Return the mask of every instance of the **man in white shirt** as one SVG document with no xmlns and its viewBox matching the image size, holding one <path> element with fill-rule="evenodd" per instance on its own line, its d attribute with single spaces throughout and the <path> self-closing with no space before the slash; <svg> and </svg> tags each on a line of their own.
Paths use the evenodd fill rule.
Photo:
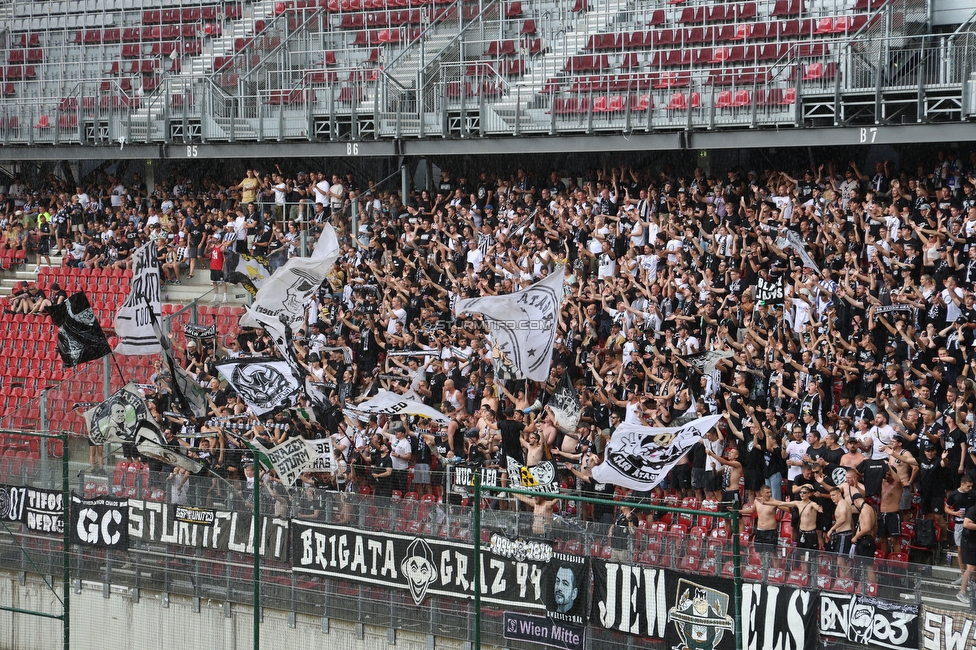
<svg viewBox="0 0 976 650">
<path fill-rule="evenodd" d="M 394 480 L 394 490 L 399 490 L 401 494 L 406 492 L 408 471 L 412 454 L 411 443 L 407 436 L 405 428 L 401 426 L 397 430 L 394 438 L 391 442 L 391 457 L 393 466 Z"/>
<path fill-rule="evenodd" d="M 281 174 L 274 174 L 272 178 L 274 183 L 272 189 L 274 193 L 275 213 L 275 217 L 276 221 L 284 218 L 284 213 L 289 187 L 285 180 Z"/>
<path fill-rule="evenodd" d="M 331 185 L 322 172 L 315 173 L 316 180 L 312 188 L 315 203 L 328 207 L 330 203 L 329 192 L 331 188 Z"/>
<path fill-rule="evenodd" d="M 802 472 L 802 468 L 804 464 L 803 459 L 810 445 L 804 438 L 804 432 L 802 426 L 798 423 L 794 423 L 789 434 L 792 438 L 783 451 L 784 458 L 788 467 L 788 481 L 792 483 Z"/>
<path fill-rule="evenodd" d="M 122 198 L 126 193 L 125 187 L 119 182 L 117 178 L 113 176 L 110 179 L 113 185 L 111 192 L 111 205 L 116 208 L 120 208 L 122 205 Z"/>
<path fill-rule="evenodd" d="M 337 216 L 341 213 L 344 207 L 346 191 L 337 174 L 332 174 L 332 183 L 329 188 L 328 195 L 332 215 Z"/>
<path fill-rule="evenodd" d="M 478 273 L 484 260 L 484 256 L 480 249 L 478 248 L 476 240 L 472 238 L 469 242 L 469 249 L 466 255 L 466 260 L 469 265 L 471 265 L 474 273 Z"/>
</svg>

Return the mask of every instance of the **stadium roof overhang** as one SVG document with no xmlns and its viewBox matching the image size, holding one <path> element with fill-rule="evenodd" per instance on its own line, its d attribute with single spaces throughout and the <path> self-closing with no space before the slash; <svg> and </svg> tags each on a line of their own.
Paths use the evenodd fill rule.
<svg viewBox="0 0 976 650">
<path fill-rule="evenodd" d="M 976 124 L 969 122 L 951 123 L 861 126 L 766 130 L 730 130 L 612 134 L 572 134 L 499 138 L 389 140 L 349 142 L 261 142 L 174 144 L 128 144 L 124 146 L 60 146 L 0 147 L 0 161 L 30 161 L 140 159 L 209 159 L 387 157 L 401 156 L 420 157 L 447 155 L 523 155 L 573 152 L 606 152 L 747 149 L 831 146 L 955 143 L 976 140 Z"/>
</svg>

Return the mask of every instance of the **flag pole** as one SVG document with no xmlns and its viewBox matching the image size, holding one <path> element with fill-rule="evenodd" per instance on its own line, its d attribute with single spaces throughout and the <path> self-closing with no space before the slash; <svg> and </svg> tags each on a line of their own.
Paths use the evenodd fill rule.
<svg viewBox="0 0 976 650">
<path fill-rule="evenodd" d="M 111 355 L 112 360 L 121 380 L 123 385 L 127 384 L 126 380 L 116 356 L 114 350 Z"/>
</svg>

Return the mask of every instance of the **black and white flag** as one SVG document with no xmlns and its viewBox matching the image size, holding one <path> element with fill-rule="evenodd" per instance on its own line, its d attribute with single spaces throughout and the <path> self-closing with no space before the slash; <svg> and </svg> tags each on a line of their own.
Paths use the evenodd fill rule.
<svg viewBox="0 0 976 650">
<path fill-rule="evenodd" d="M 120 340 L 114 351 L 124 355 L 148 355 L 160 353 L 161 349 L 158 338 L 154 332 L 150 315 L 161 316 L 160 288 L 160 279 L 156 245 L 154 241 L 150 241 L 132 253 L 133 274 L 130 284 L 130 292 L 116 314 L 115 323 L 115 331 Z"/>
<path fill-rule="evenodd" d="M 680 427 L 648 427 L 624 423 L 617 427 L 606 447 L 604 462 L 594 467 L 592 472 L 595 482 L 615 485 L 639 491 L 647 491 L 657 486 L 685 454 L 721 419 L 722 415 L 712 415 L 694 420 Z"/>
<path fill-rule="evenodd" d="M 782 250 L 791 249 L 795 250 L 802 260 L 804 267 L 812 269 L 819 274 L 819 268 L 806 250 L 806 247 L 799 234 L 793 231 L 786 229 L 783 233 L 776 241 L 776 246 Z"/>
<path fill-rule="evenodd" d="M 139 499 L 129 499 L 129 540 L 136 542 L 182 546 L 226 552 L 231 552 L 254 555 L 254 521 L 250 511 L 236 511 L 214 510 L 212 519 L 203 522 L 188 523 L 185 516 L 179 518 L 176 505 Z M 287 561 L 290 548 L 289 519 L 265 515 L 260 517 L 259 552 L 262 556 L 278 561 Z"/>
<path fill-rule="evenodd" d="M 277 321 L 283 316 L 293 333 L 304 319 L 306 302 L 315 294 L 338 258 L 340 253 L 337 239 L 334 230 L 330 224 L 326 224 L 311 257 L 294 257 L 267 279 L 255 297 L 251 309 L 240 318 L 240 325 L 244 327 L 259 327 L 263 324 L 255 319 L 252 312 L 265 316 L 267 321 Z"/>
<path fill-rule="evenodd" d="M 107 399 L 84 413 L 90 441 L 96 444 L 103 444 L 107 442 L 135 442 L 140 422 L 152 419 L 144 398 L 136 385 L 130 382 L 114 393 Z"/>
<path fill-rule="evenodd" d="M 0 525 L 4 522 L 20 522 L 30 531 L 48 533 L 63 533 L 63 494 L 59 491 L 41 489 L 27 486 L 0 485 Z"/>
<path fill-rule="evenodd" d="M 124 550 L 128 548 L 128 499 L 106 496 L 89 499 L 84 498 L 76 493 L 71 493 L 70 530 L 72 544 Z"/>
<path fill-rule="evenodd" d="M 136 428 L 135 441 L 138 452 L 144 457 L 153 458 L 173 467 L 178 467 L 194 474 L 198 473 L 205 467 L 202 463 L 187 456 L 180 445 L 168 445 L 158 426 L 150 417 L 139 422 Z"/>
<path fill-rule="evenodd" d="M 767 304 L 782 304 L 784 299 L 783 275 L 775 275 L 766 279 L 761 276 L 757 277 L 756 295 L 755 297 L 757 301 L 762 301 Z"/>
<path fill-rule="evenodd" d="M 780 650 L 814 650 L 818 649 L 817 619 L 818 593 L 811 591 L 761 583 L 745 582 L 742 588 L 742 619 L 744 627 L 742 642 L 742 648 L 776 648 Z"/>
<path fill-rule="evenodd" d="M 325 472 L 330 473 L 336 471 L 335 463 L 333 442 L 330 436 L 319 439 L 306 441 L 313 451 L 313 461 L 306 471 L 315 472 Z"/>
<path fill-rule="evenodd" d="M 581 415 L 582 407 L 579 395 L 571 380 L 569 371 L 564 371 L 550 400 L 547 405 L 551 410 L 554 422 L 561 431 L 575 435 Z"/>
<path fill-rule="evenodd" d="M 819 627 L 821 636 L 840 638 L 859 645 L 892 650 L 918 649 L 918 629 L 919 605 L 912 603 L 896 603 L 857 594 L 843 594 L 824 591 L 820 595 L 820 618 Z"/>
<path fill-rule="evenodd" d="M 692 354 L 681 357 L 681 359 L 697 370 L 701 374 L 710 375 L 715 369 L 717 363 L 723 359 L 734 357 L 733 351 L 723 351 L 711 350 Z"/>
<path fill-rule="evenodd" d="M 564 267 L 559 267 L 546 278 L 520 291 L 506 295 L 482 297 L 460 300 L 454 305 L 454 313 L 457 317 L 464 313 L 481 314 L 488 329 L 488 336 L 526 377 L 534 381 L 543 381 L 548 377 L 557 330 L 559 312 L 563 297 Z"/>
<path fill-rule="evenodd" d="M 302 472 L 308 471 L 317 461 L 318 448 L 313 446 L 307 441 L 299 437 L 292 437 L 271 449 L 266 449 L 257 441 L 250 441 L 248 446 L 257 451 L 259 456 L 263 455 L 262 464 L 270 463 L 284 486 L 289 487 L 294 486 Z"/>
<path fill-rule="evenodd" d="M 111 353 L 111 349 L 91 306 L 85 294 L 80 292 L 72 295 L 63 302 L 49 307 L 48 313 L 54 324 L 58 327 L 57 348 L 65 367 L 74 367 L 103 357 Z"/>
<path fill-rule="evenodd" d="M 418 400 L 381 389 L 373 398 L 357 405 L 353 411 L 360 413 L 391 416 L 410 415 L 428 418 L 445 425 L 449 423 L 450 419 L 442 413 Z"/>
<path fill-rule="evenodd" d="M 153 329 L 158 341 L 171 376 L 171 386 L 177 407 L 184 417 L 202 417 L 207 414 L 208 408 L 206 393 L 197 380 L 179 365 L 174 358 L 170 341 L 164 332 L 157 317 L 150 311 L 150 317 Z"/>
<path fill-rule="evenodd" d="M 260 416 L 270 411 L 293 405 L 295 399 L 300 391 L 300 385 L 287 361 L 267 357 L 247 358 L 240 357 L 220 361 L 215 364 L 218 372 L 241 398 L 255 415 Z"/>
<path fill-rule="evenodd" d="M 517 459 L 507 455 L 507 470 L 510 483 L 512 487 L 535 491 L 547 494 L 558 494 L 559 488 L 557 468 L 552 460 L 544 460 L 530 467 L 523 464 Z"/>
</svg>

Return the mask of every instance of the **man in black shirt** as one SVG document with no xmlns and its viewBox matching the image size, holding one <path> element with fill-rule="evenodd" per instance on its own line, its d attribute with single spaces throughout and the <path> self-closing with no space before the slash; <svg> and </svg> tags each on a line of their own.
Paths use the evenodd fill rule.
<svg viewBox="0 0 976 650">
<path fill-rule="evenodd" d="M 963 572 L 966 568 L 963 562 L 961 549 L 963 542 L 964 519 L 968 510 L 976 505 L 976 493 L 973 489 L 973 480 L 967 476 L 963 476 L 960 480 L 959 488 L 951 492 L 946 499 L 945 512 L 954 518 L 954 540 L 959 554 L 958 559 L 960 568 Z M 961 576 L 953 584 L 960 584 L 962 580 Z"/>
<path fill-rule="evenodd" d="M 521 421 L 514 419 L 515 413 L 513 408 L 509 407 L 503 410 L 499 408 L 498 419 L 498 429 L 501 437 L 503 453 L 507 456 L 513 457 L 521 463 L 524 463 L 524 456 L 521 444 L 521 436 L 525 426 Z"/>
<path fill-rule="evenodd" d="M 371 466 L 371 471 L 374 484 L 374 496 L 388 498 L 392 497 L 394 483 L 393 476 L 393 468 L 389 444 L 384 441 L 379 447 L 379 456 L 374 459 Z"/>
</svg>

